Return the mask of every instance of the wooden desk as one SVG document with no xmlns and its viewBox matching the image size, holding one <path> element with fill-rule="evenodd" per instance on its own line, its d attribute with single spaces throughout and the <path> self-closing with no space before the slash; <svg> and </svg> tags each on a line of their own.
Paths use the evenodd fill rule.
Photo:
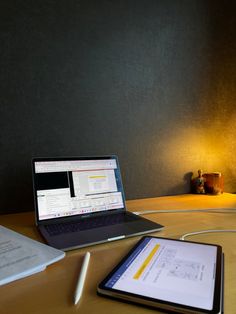
<svg viewBox="0 0 236 314">
<path fill-rule="evenodd" d="M 83 295 L 78 305 L 73 306 L 73 297 L 77 279 L 86 249 L 80 249 L 68 252 L 63 260 L 48 267 L 45 271 L 0 287 L 0 314 L 13 314 L 17 313 L 28 314 L 56 314 L 79 313 L 88 314 L 111 313 L 124 314 L 133 313 L 137 314 L 158 313 L 157 311 L 100 297 L 96 293 L 96 286 L 121 258 L 137 241 L 141 237 L 135 237 L 124 240 L 89 247 L 88 249 L 91 253 L 91 258 Z M 185 233 L 207 229 L 236 229 L 236 215 L 232 213 L 220 212 L 158 213 L 158 210 L 172 209 L 229 208 L 236 208 L 236 195 L 225 193 L 219 196 L 194 195 L 188 194 L 184 195 L 127 201 L 128 210 L 134 211 L 143 210 L 156 210 L 158 214 L 150 214 L 145 217 L 165 225 L 164 230 L 153 235 L 164 237 L 178 238 Z M 195 236 L 187 239 L 205 242 L 222 244 L 225 255 L 226 265 L 225 274 L 225 314 L 231 314 L 236 313 L 236 258 L 235 233 L 215 233 Z M 34 225 L 34 212 L 23 213 L 0 216 L 0 224 L 38 240 L 42 240 Z"/>
</svg>

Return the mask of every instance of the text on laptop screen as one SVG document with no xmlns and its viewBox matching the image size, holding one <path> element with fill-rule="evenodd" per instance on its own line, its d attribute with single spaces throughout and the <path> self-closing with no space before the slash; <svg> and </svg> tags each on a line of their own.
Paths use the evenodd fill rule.
<svg viewBox="0 0 236 314">
<path fill-rule="evenodd" d="M 115 159 L 104 159 L 100 160 L 71 160 L 49 161 L 35 161 L 35 183 L 39 220 L 43 220 L 48 219 L 96 212 L 123 208 L 124 204 L 121 190 L 121 186 L 117 164 Z"/>
</svg>

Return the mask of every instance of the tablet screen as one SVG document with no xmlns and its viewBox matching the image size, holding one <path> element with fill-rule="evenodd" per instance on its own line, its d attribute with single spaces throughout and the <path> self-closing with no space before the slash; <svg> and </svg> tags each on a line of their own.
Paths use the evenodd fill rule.
<svg viewBox="0 0 236 314">
<path fill-rule="evenodd" d="M 214 306 L 214 302 L 216 279 L 217 250 L 218 246 L 153 237 L 144 237 L 130 254 L 118 266 L 103 284 L 105 289 L 110 289 L 142 296 L 195 308 L 199 308 L 211 312 Z"/>
</svg>

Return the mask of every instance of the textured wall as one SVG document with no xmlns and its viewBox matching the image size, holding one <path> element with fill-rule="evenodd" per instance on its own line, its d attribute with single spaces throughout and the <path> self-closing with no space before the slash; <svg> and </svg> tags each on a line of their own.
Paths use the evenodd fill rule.
<svg viewBox="0 0 236 314">
<path fill-rule="evenodd" d="M 0 6 L 0 126 L 0 211 L 33 210 L 33 205 L 30 161 L 32 156 L 47 156 L 105 154 L 115 153 L 119 156 L 127 199 L 185 193 L 189 192 L 190 172 L 201 168 L 206 171 L 222 171 L 225 176 L 225 191 L 236 192 L 236 107 L 236 1 L 182 0 L 150 0 L 144 1 L 116 0 L 22 1 L 2 0 Z"/>
</svg>

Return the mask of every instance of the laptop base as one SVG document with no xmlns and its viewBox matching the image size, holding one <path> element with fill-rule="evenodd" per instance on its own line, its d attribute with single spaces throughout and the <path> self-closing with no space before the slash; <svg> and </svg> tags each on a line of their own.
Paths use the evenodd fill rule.
<svg viewBox="0 0 236 314">
<path fill-rule="evenodd" d="M 138 218 L 133 221 L 120 224 L 99 227 L 88 230 L 71 232 L 72 233 L 64 233 L 59 235 L 49 236 L 48 232 L 43 224 L 39 229 L 43 237 L 49 245 L 62 250 L 66 251 L 89 246 L 102 243 L 123 239 L 130 237 L 135 236 L 146 234 L 159 231 L 163 229 L 163 226 L 141 217 L 135 215 L 129 212 L 125 212 L 129 215 L 136 216 L 133 218 Z"/>
</svg>

